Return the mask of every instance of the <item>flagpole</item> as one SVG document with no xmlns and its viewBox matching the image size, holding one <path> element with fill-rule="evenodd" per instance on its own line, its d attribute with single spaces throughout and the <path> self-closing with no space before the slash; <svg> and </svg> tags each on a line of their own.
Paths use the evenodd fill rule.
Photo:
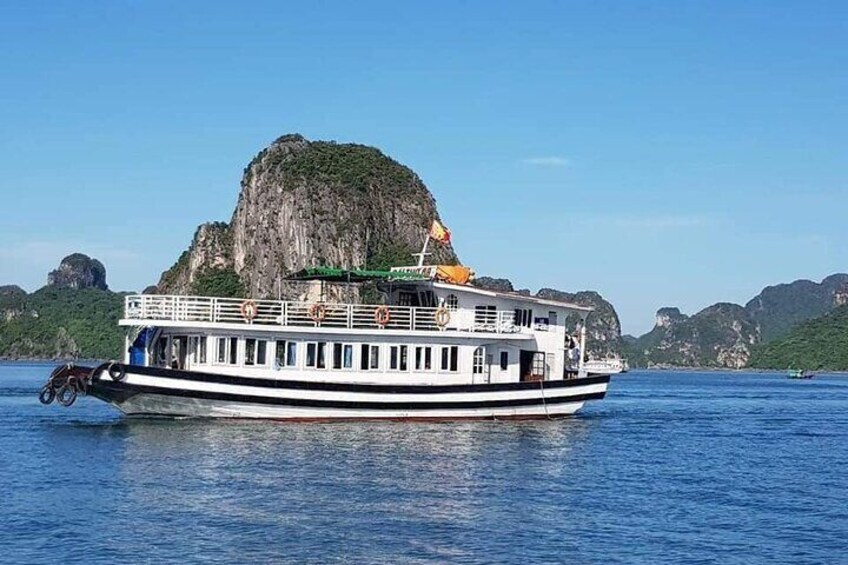
<svg viewBox="0 0 848 565">
<path fill-rule="evenodd" d="M 422 267 L 424 265 L 424 261 L 428 244 L 430 239 L 430 235 L 428 231 L 425 235 L 424 243 L 421 251 L 419 255 L 418 267 Z"/>
</svg>

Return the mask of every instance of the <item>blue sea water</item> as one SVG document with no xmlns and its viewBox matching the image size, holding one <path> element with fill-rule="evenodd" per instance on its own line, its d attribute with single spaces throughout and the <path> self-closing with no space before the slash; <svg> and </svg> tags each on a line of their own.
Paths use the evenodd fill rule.
<svg viewBox="0 0 848 565">
<path fill-rule="evenodd" d="M 778 374 L 637 372 L 614 378 L 607 399 L 587 405 L 577 418 L 551 422 L 281 424 L 264 422 L 125 420 L 111 407 L 87 397 L 70 408 L 40 406 L 35 395 L 52 367 L 48 365 L 3 363 L 0 374 L 0 561 L 18 563 L 66 562 L 139 563 L 176 562 L 413 563 L 848 563 L 848 377 L 820 376 L 811 381 L 791 381 Z"/>
</svg>

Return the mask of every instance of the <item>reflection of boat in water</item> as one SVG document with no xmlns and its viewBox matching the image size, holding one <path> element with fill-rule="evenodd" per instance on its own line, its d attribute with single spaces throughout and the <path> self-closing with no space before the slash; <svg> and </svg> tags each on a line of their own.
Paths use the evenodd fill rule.
<svg viewBox="0 0 848 565">
<path fill-rule="evenodd" d="M 292 277 L 310 289 L 296 301 L 239 299 L 192 296 L 127 295 L 121 325 L 130 328 L 124 360 L 93 367 L 58 367 L 42 391 L 41 401 L 71 405 L 80 391 L 109 402 L 128 415 L 251 418 L 290 420 L 370 419 L 439 419 L 552 418 L 574 414 L 588 400 L 604 398 L 610 373 L 599 367 L 590 372 L 580 363 L 571 371 L 562 344 L 566 337 L 566 319 L 574 315 L 584 322 L 592 309 L 573 304 L 511 293 L 489 291 L 467 284 L 471 271 L 465 267 L 419 266 L 380 271 L 363 271 L 321 268 L 307 269 Z M 357 283 L 367 283 L 380 294 L 380 304 L 341 303 L 324 285 L 347 290 Z M 545 312 L 544 324 L 534 323 L 539 312 Z M 585 351 L 585 328 L 578 337 Z"/>
<path fill-rule="evenodd" d="M 811 379 L 816 375 L 810 371 L 799 369 L 789 369 L 787 372 L 787 378 L 792 379 Z"/>
</svg>

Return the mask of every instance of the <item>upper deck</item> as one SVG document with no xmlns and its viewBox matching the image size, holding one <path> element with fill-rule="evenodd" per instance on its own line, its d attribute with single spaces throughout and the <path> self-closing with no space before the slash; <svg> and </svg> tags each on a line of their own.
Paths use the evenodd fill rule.
<svg viewBox="0 0 848 565">
<path fill-rule="evenodd" d="M 440 308 L 390 305 L 383 307 L 377 305 L 264 300 L 249 300 L 256 308 L 251 317 L 244 314 L 246 300 L 229 298 L 165 295 L 127 295 L 125 299 L 125 309 L 121 325 L 148 325 L 206 327 L 223 325 L 228 327 L 239 326 L 255 329 L 293 329 L 303 331 L 350 330 L 355 332 L 364 331 L 441 332 L 483 334 L 498 334 L 504 337 L 527 338 L 535 331 L 545 331 L 549 328 L 516 325 L 515 312 L 491 309 L 440 309 L 448 312 L 440 325 L 436 315 Z M 377 308 L 385 308 L 388 312 L 388 320 L 384 324 L 378 323 Z M 323 313 L 315 309 L 318 304 L 322 305 Z"/>
</svg>

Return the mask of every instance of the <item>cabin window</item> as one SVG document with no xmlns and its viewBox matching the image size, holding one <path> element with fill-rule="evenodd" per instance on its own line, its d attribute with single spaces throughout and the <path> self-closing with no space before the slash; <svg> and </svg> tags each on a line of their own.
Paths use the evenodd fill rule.
<svg viewBox="0 0 848 565">
<path fill-rule="evenodd" d="M 533 312 L 532 309 L 515 309 L 515 319 L 514 323 L 518 326 L 531 327 L 532 325 L 532 316 Z"/>
<path fill-rule="evenodd" d="M 454 294 L 449 294 L 445 299 L 444 305 L 448 310 L 455 311 L 458 309 L 458 297 Z"/>
<path fill-rule="evenodd" d="M 276 351 L 275 362 L 276 368 L 287 367 L 295 367 L 297 364 L 297 342 L 282 340 L 278 340 L 276 343 Z"/>
<path fill-rule="evenodd" d="M 327 342 L 312 342 L 307 344 L 306 367 L 318 369 L 326 369 L 326 350 Z"/>
<path fill-rule="evenodd" d="M 544 352 L 535 352 L 533 356 L 532 367 L 532 374 L 535 376 L 539 376 L 544 378 L 546 376 L 545 357 Z"/>
<path fill-rule="evenodd" d="M 474 350 L 472 364 L 473 371 L 472 369 L 473 374 L 482 374 L 484 366 L 485 351 L 483 347 L 479 347 Z"/>
<path fill-rule="evenodd" d="M 364 371 L 379 369 L 379 356 L 380 348 L 378 345 L 362 344 L 360 354 L 360 369 Z"/>
<path fill-rule="evenodd" d="M 238 338 L 233 337 L 229 339 L 228 361 L 230 365 L 234 365 L 238 364 Z"/>
<path fill-rule="evenodd" d="M 554 326 L 558 325 L 558 319 L 557 312 L 555 311 L 549 311 L 548 314 L 548 323 L 550 326 Z"/>
<path fill-rule="evenodd" d="M 509 362 L 509 352 L 506 350 L 500 350 L 500 369 L 505 372 L 508 368 Z"/>
<path fill-rule="evenodd" d="M 258 340 L 253 338 L 245 339 L 245 365 L 253 366 L 254 365 L 264 366 L 266 364 L 267 350 L 267 342 L 264 340 Z"/>
<path fill-rule="evenodd" d="M 333 346 L 333 369 L 352 369 L 353 365 L 353 345 L 349 344 L 343 344 L 335 343 Z"/>
<path fill-rule="evenodd" d="M 415 371 L 429 371 L 433 369 L 432 358 L 432 347 L 428 346 L 417 346 L 415 349 Z"/>
<path fill-rule="evenodd" d="M 445 371 L 456 372 L 458 369 L 458 346 L 445 346 L 441 348 L 441 371 Z"/>
<path fill-rule="evenodd" d="M 408 367 L 408 345 L 390 346 L 390 370 L 401 371 L 407 371 Z"/>
<path fill-rule="evenodd" d="M 217 354 L 216 359 L 217 363 L 223 364 L 226 363 L 227 357 L 227 346 L 228 342 L 227 338 L 218 338 L 216 343 L 217 347 Z"/>
<path fill-rule="evenodd" d="M 404 306 L 408 307 L 415 306 L 416 298 L 416 294 L 412 292 L 400 291 L 398 295 L 398 306 Z"/>
<path fill-rule="evenodd" d="M 198 339 L 198 345 L 196 359 L 199 364 L 207 364 L 207 336 L 201 336 L 196 339 Z"/>
<path fill-rule="evenodd" d="M 475 309 L 474 324 L 477 326 L 493 326 L 496 324 L 497 314 L 496 306 L 492 305 L 486 305 L 482 306 L 476 306 Z"/>
</svg>

